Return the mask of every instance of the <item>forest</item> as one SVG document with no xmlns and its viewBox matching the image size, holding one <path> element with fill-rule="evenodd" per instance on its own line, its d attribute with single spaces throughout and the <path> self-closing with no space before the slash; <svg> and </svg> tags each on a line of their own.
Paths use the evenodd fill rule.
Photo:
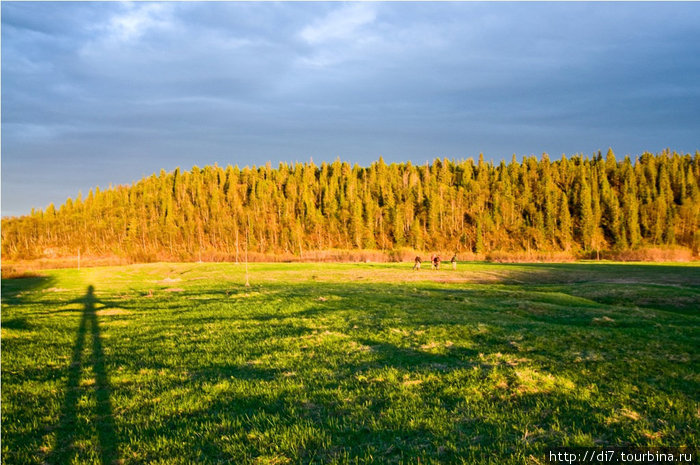
<svg viewBox="0 0 700 465">
<path fill-rule="evenodd" d="M 484 161 L 435 159 L 431 164 L 415 165 L 410 162 L 386 164 L 381 158 L 366 168 L 338 160 L 318 166 L 314 162 L 246 167 L 215 165 L 155 174 L 132 184 L 93 190 L 59 205 L 32 211 L 29 215 L 2 219 L 2 252 L 5 259 L 31 259 L 49 256 L 121 256 L 136 261 L 193 260 L 212 255 L 238 261 L 246 249 L 251 252 L 300 256 L 311 250 L 345 249 L 388 250 L 407 248 L 419 251 L 442 250 L 479 254 L 495 251 L 561 251 L 580 255 L 602 250 L 628 250 L 657 246 L 683 246 L 697 254 L 700 247 L 700 153 L 682 154 L 670 151 L 617 160 L 611 149 L 604 155 L 562 157 L 554 162 L 545 154 L 496 164 Z"/>
</svg>

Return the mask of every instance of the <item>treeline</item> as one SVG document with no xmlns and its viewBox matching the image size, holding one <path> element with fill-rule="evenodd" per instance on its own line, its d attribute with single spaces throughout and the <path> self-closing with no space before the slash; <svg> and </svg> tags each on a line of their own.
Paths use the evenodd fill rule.
<svg viewBox="0 0 700 465">
<path fill-rule="evenodd" d="M 90 190 L 88 195 L 17 218 L 2 219 L 2 251 L 5 258 L 36 258 L 47 255 L 116 255 L 139 260 L 163 259 L 190 260 L 213 252 L 241 258 L 247 241 L 250 252 L 300 254 L 310 250 L 341 249 L 390 249 L 409 247 L 418 250 L 454 250 L 459 252 L 520 251 L 532 250 L 581 252 L 634 249 L 645 246 L 680 245 L 700 249 L 700 153 L 680 155 L 668 151 L 617 161 L 611 149 L 605 156 L 563 158 L 553 162 L 545 155 L 495 165 L 482 159 L 457 162 L 437 159 L 430 165 L 386 164 L 382 159 L 365 168 L 338 161 L 316 165 L 312 163 L 247 168 L 209 166 L 151 176 L 129 186 Z"/>
</svg>

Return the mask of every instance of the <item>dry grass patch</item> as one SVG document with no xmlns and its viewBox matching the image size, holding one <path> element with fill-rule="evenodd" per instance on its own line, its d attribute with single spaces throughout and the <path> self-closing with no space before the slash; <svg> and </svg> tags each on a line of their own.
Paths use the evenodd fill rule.
<svg viewBox="0 0 700 465">
<path fill-rule="evenodd" d="M 625 408 L 620 411 L 620 415 L 631 420 L 636 421 L 640 420 L 642 417 L 638 412 L 628 409 Z"/>
<path fill-rule="evenodd" d="M 242 299 L 260 296 L 261 294 L 262 293 L 256 291 L 252 291 L 252 292 L 239 293 L 231 294 L 229 297 L 233 299 Z"/>
<path fill-rule="evenodd" d="M 595 324 L 610 324 L 615 322 L 615 320 L 614 319 L 607 316 L 603 316 L 601 317 L 594 317 L 591 321 Z"/>
<path fill-rule="evenodd" d="M 427 343 L 420 346 L 421 350 L 432 351 L 433 349 L 440 348 L 444 348 L 442 347 L 448 348 L 453 346 L 455 344 L 451 341 L 445 341 L 443 342 L 433 341 L 428 343 Z"/>
<path fill-rule="evenodd" d="M 607 251 L 602 253 L 601 256 L 606 259 L 618 261 L 636 261 L 659 262 L 690 262 L 693 258 L 692 250 L 682 247 L 668 247 L 664 248 L 658 247 L 652 248 L 643 248 L 634 250 L 614 251 Z"/>
<path fill-rule="evenodd" d="M 50 287 L 52 288 L 49 288 L 42 290 L 42 292 L 47 293 L 58 293 L 70 291 L 68 289 L 55 287 Z"/>
<path fill-rule="evenodd" d="M 130 314 L 131 312 L 127 310 L 118 308 L 111 308 L 109 309 L 105 309 L 96 311 L 95 314 L 99 316 L 106 316 L 119 315 Z"/>
<path fill-rule="evenodd" d="M 403 381 L 402 385 L 405 386 L 417 386 L 423 383 L 423 380 L 417 379 L 413 380 L 407 380 Z"/>
<path fill-rule="evenodd" d="M 606 419 L 606 424 L 610 425 L 622 423 L 627 421 L 631 421 L 636 422 L 642 420 L 643 416 L 639 413 L 629 408 L 622 408 L 616 410 L 612 416 Z"/>
<path fill-rule="evenodd" d="M 560 391 L 571 391 L 575 388 L 575 384 L 570 380 L 563 377 L 558 377 L 548 373 L 542 373 L 530 368 L 515 369 L 516 381 L 515 391 L 519 394 L 538 394 L 555 392 Z"/>
</svg>

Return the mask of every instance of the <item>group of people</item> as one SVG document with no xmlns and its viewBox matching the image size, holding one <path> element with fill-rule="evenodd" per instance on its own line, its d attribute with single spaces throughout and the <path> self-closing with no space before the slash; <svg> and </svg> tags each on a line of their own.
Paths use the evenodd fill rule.
<svg viewBox="0 0 700 465">
<path fill-rule="evenodd" d="M 431 269 L 438 270 L 440 266 L 441 260 L 437 254 L 433 254 L 430 259 L 431 265 Z M 415 263 L 413 269 L 416 270 L 420 270 L 422 260 L 419 256 L 415 256 Z M 452 269 L 456 271 L 457 258 L 455 253 L 450 261 L 452 265 Z"/>
</svg>

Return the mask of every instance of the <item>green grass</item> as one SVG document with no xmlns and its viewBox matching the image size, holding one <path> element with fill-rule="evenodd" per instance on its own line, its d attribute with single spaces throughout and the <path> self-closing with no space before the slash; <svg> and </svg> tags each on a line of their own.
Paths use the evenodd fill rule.
<svg viewBox="0 0 700 465">
<path fill-rule="evenodd" d="M 407 463 L 544 463 L 544 449 L 559 446 L 647 445 L 698 447 L 700 384 L 699 370 L 700 266 L 596 263 L 507 265 L 466 263 L 453 270 L 412 272 L 409 264 L 250 264 L 251 288 L 244 288 L 243 264 L 160 264 L 46 271 L 43 276 L 2 281 L 2 456 L 6 464 L 35 463 Z"/>
</svg>

